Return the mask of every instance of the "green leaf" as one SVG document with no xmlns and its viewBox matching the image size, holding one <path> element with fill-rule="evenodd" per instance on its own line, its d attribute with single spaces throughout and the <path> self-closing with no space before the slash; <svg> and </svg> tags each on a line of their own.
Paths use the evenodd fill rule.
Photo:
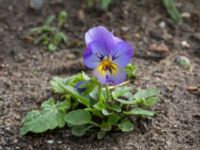
<svg viewBox="0 0 200 150">
<path fill-rule="evenodd" d="M 119 98 L 115 100 L 121 103 L 121 104 L 125 104 L 128 105 L 133 104 L 133 105 L 137 103 L 135 100 L 130 100 L 132 101 L 126 100 L 124 100 Z"/>
<path fill-rule="evenodd" d="M 134 97 L 136 100 L 145 99 L 156 96 L 159 94 L 159 90 L 151 88 L 147 89 L 141 90 L 137 90 L 139 91 L 135 94 L 134 93 Z"/>
<path fill-rule="evenodd" d="M 145 105 L 147 107 L 149 107 L 154 105 L 159 102 L 159 98 L 157 97 L 151 97 L 147 99 L 146 98 Z"/>
<path fill-rule="evenodd" d="M 35 45 L 41 42 L 42 42 L 43 45 L 48 45 L 49 41 L 49 39 L 47 33 L 43 33 L 42 35 L 39 35 L 36 37 L 35 38 L 33 41 L 33 45 L 34 43 Z"/>
<path fill-rule="evenodd" d="M 98 81 L 94 78 L 92 78 L 88 80 L 83 80 L 79 87 L 81 89 L 86 89 L 80 94 L 86 95 L 90 94 L 96 87 L 98 83 Z"/>
<path fill-rule="evenodd" d="M 112 92 L 112 96 L 115 100 L 116 99 L 121 96 L 122 96 L 126 93 L 130 91 L 130 87 L 124 86 L 122 87 L 118 87 L 113 91 Z"/>
<path fill-rule="evenodd" d="M 76 136 L 83 136 L 89 129 L 93 127 L 94 126 L 89 125 L 91 126 L 82 125 L 78 125 L 80 126 L 73 126 L 71 130 L 72 130 L 72 134 Z"/>
<path fill-rule="evenodd" d="M 70 109 L 71 107 L 71 101 L 69 100 L 65 100 L 65 101 L 57 103 L 56 106 L 57 107 L 59 111 L 64 112 L 66 112 L 66 109 Z"/>
<path fill-rule="evenodd" d="M 99 131 L 97 134 L 97 139 L 100 140 L 104 138 L 106 133 L 105 131 Z"/>
<path fill-rule="evenodd" d="M 106 132 L 111 130 L 112 128 L 112 126 L 110 122 L 102 122 L 101 127 L 101 131 L 106 131 Z"/>
<path fill-rule="evenodd" d="M 50 40 L 47 34 L 45 33 L 41 35 L 42 36 L 38 38 L 42 38 L 40 41 L 40 39 L 36 39 L 34 42 L 34 44 L 39 44 L 37 43 L 41 42 L 41 40 L 42 40 L 42 44 L 44 45 L 48 45 L 50 41 Z"/>
<path fill-rule="evenodd" d="M 137 77 L 136 76 L 137 66 L 130 63 L 125 67 L 125 68 L 127 75 L 127 76 L 129 79 Z"/>
<path fill-rule="evenodd" d="M 98 91 L 99 93 L 97 84 L 100 84 L 98 83 L 94 85 L 96 85 L 96 86 L 89 94 L 90 97 L 95 100 L 98 100 L 99 96 L 98 98 L 99 94 Z M 101 89 L 101 99 L 100 97 L 101 101 L 106 101 L 108 99 L 106 91 Z"/>
<path fill-rule="evenodd" d="M 104 103 L 100 102 L 99 102 L 97 103 L 96 103 L 93 107 L 98 110 L 102 110 L 106 108 L 106 105 Z"/>
<path fill-rule="evenodd" d="M 118 127 L 122 130 L 121 131 L 125 132 L 129 132 L 133 130 L 134 128 L 134 124 L 127 119 L 123 119 L 120 123 L 119 125 L 118 123 Z"/>
<path fill-rule="evenodd" d="M 56 45 L 58 45 L 62 42 L 67 42 L 67 39 L 66 35 L 62 32 L 56 32 L 55 36 L 54 34 L 53 43 Z"/>
<path fill-rule="evenodd" d="M 130 101 L 131 100 L 134 98 L 133 94 L 129 91 L 125 93 L 124 93 L 123 97 L 124 97 Z"/>
<path fill-rule="evenodd" d="M 55 44 L 51 43 L 48 45 L 48 49 L 50 52 L 54 52 L 57 48 L 57 46 Z"/>
<path fill-rule="evenodd" d="M 58 77 L 53 77 L 53 78 L 50 82 L 51 85 L 54 92 L 56 93 L 65 94 L 66 92 L 64 88 L 59 85 L 61 84 L 65 84 L 66 80 L 62 78 Z"/>
<path fill-rule="evenodd" d="M 118 120 L 119 122 L 120 116 L 118 114 L 114 114 L 109 116 L 108 117 L 108 122 L 113 125 L 117 124 Z"/>
<path fill-rule="evenodd" d="M 167 10 L 172 19 L 176 22 L 179 22 L 181 19 L 181 15 L 177 9 L 173 0 L 163 0 L 163 3 Z"/>
<path fill-rule="evenodd" d="M 68 40 L 67 36 L 63 33 L 61 31 L 60 34 L 61 38 L 62 36 L 62 41 L 66 43 Z"/>
<path fill-rule="evenodd" d="M 129 104 L 135 105 L 137 102 L 134 98 L 133 94 L 132 93 L 128 91 L 129 92 L 124 93 L 123 96 L 119 97 L 121 98 L 116 98 L 115 100 L 122 104 L 130 105 Z"/>
<path fill-rule="evenodd" d="M 100 3 L 101 1 L 100 6 L 102 10 L 106 10 L 111 2 L 113 1 L 111 0 L 101 0 Z"/>
<path fill-rule="evenodd" d="M 41 33 L 43 31 L 43 27 L 36 27 L 34 28 L 33 28 L 29 31 L 32 33 Z"/>
<path fill-rule="evenodd" d="M 86 73 L 82 71 L 81 75 L 84 80 L 89 80 L 90 78 Z"/>
<path fill-rule="evenodd" d="M 59 14 L 58 18 L 59 26 L 63 26 L 65 23 L 68 17 L 68 15 L 66 11 L 61 11 Z"/>
<path fill-rule="evenodd" d="M 77 109 L 77 110 L 72 111 L 67 114 L 66 113 L 65 120 L 66 122 L 72 125 L 82 125 L 87 124 L 91 122 L 91 116 L 89 112 L 85 110 L 81 109 Z"/>
<path fill-rule="evenodd" d="M 98 98 L 98 87 L 96 86 L 89 94 L 89 95 L 92 99 L 97 100 Z"/>
<path fill-rule="evenodd" d="M 58 32 L 57 31 L 53 38 L 53 41 L 54 45 L 59 45 L 63 40 L 63 36 L 62 38 L 63 34 L 64 33 Z"/>
<path fill-rule="evenodd" d="M 154 116 L 155 113 L 151 111 L 146 110 L 139 108 L 133 108 L 133 109 L 127 112 L 124 112 L 124 114 L 129 115 L 136 115 L 149 116 Z"/>
<path fill-rule="evenodd" d="M 103 118 L 103 115 L 102 115 L 100 110 L 95 109 L 91 108 L 86 108 L 84 109 L 92 113 L 92 115 L 97 116 L 101 118 Z"/>
<path fill-rule="evenodd" d="M 51 79 L 51 82 L 50 82 L 52 86 L 54 92 L 64 94 L 69 94 L 76 99 L 81 103 L 88 107 L 90 107 L 90 101 L 85 97 L 78 92 L 76 88 L 73 87 L 77 84 L 76 83 L 83 80 L 83 75 L 81 74 L 83 73 L 79 74 L 73 76 L 66 79 L 63 79 L 58 77 L 54 77 L 52 81 Z"/>
<path fill-rule="evenodd" d="M 28 113 L 27 114 L 24 118 L 22 122 L 22 127 L 20 130 L 20 134 L 23 135 L 27 134 L 29 132 L 37 133 L 41 133 L 46 131 L 50 129 L 54 129 L 57 127 L 62 127 L 65 125 L 64 116 L 64 112 L 59 110 L 60 108 L 54 101 L 53 99 L 49 99 L 49 100 L 44 102 L 41 107 L 42 109 L 41 111 L 35 110 Z M 66 108 L 62 108 L 63 111 Z M 62 107 L 64 107 L 63 105 Z"/>
<path fill-rule="evenodd" d="M 67 92 L 64 87 L 60 85 L 67 85 L 73 87 L 79 82 L 83 80 L 84 80 L 83 74 L 82 73 L 78 73 L 80 74 L 74 75 L 69 77 L 64 79 L 64 78 L 57 77 L 53 77 L 53 78 L 50 82 L 51 85 L 53 90 L 55 93 L 66 94 Z"/>
<path fill-rule="evenodd" d="M 36 34 L 43 33 L 53 33 L 58 30 L 54 27 L 49 26 L 45 25 L 44 25 L 40 27 L 36 27 L 31 29 L 31 33 L 38 33 Z"/>
<path fill-rule="evenodd" d="M 112 114 L 114 114 L 109 112 L 105 109 L 102 109 L 101 111 L 104 116 L 108 116 Z"/>
<path fill-rule="evenodd" d="M 112 93 L 112 96 L 114 99 L 122 104 L 135 104 L 135 100 L 133 100 L 133 96 L 131 92 L 130 91 L 131 88 L 126 86 L 122 87 L 119 87 L 115 89 Z M 123 100 L 126 99 L 128 100 Z M 122 98 L 119 98 L 120 97 Z M 125 99 L 122 99 L 123 98 Z"/>
<path fill-rule="evenodd" d="M 83 73 L 79 73 L 75 75 L 69 77 L 64 80 L 66 80 L 65 85 L 68 85 L 73 87 L 79 82 L 85 80 L 89 80 L 90 79 L 86 74 L 82 72 Z"/>
<path fill-rule="evenodd" d="M 73 135 L 78 136 L 82 136 L 86 133 L 85 126 L 83 125 L 79 126 L 73 126 L 71 130 Z"/>
<path fill-rule="evenodd" d="M 55 18 L 55 15 L 52 15 L 48 17 L 45 23 L 45 25 L 49 26 L 50 25 L 51 25 Z"/>
<path fill-rule="evenodd" d="M 61 83 L 60 86 L 63 87 L 64 90 L 79 101 L 81 103 L 88 107 L 90 107 L 90 101 L 86 98 L 82 96 L 78 93 L 76 89 L 70 86 L 66 86 Z"/>
<path fill-rule="evenodd" d="M 111 110 L 118 112 L 121 112 L 121 108 L 120 104 L 111 104 L 108 108 Z"/>
</svg>

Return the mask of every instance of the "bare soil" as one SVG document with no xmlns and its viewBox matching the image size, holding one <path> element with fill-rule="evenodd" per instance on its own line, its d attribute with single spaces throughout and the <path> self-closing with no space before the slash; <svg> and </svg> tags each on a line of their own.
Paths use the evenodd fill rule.
<svg viewBox="0 0 200 150">
<path fill-rule="evenodd" d="M 96 149 L 109 150 L 136 150 L 200 150 L 200 89 L 200 63 L 200 1 L 194 0 L 176 0 L 178 8 L 182 13 L 186 12 L 191 15 L 185 18 L 179 23 L 172 23 L 161 2 L 156 0 L 125 0 L 112 4 L 107 13 L 86 8 L 81 0 L 69 0 L 61 2 L 57 0 L 50 0 L 44 4 L 43 10 L 36 12 L 29 9 L 28 0 L 0 0 L 0 150 L 12 150 L 17 149 L 32 150 L 65 150 L 92 150 Z M 156 117 L 138 122 L 133 132 L 129 133 L 111 133 L 102 140 L 98 141 L 95 136 L 90 134 L 80 138 L 74 137 L 67 128 L 59 129 L 38 135 L 32 134 L 22 137 L 19 136 L 20 123 L 25 114 L 30 110 L 39 108 L 40 104 L 52 95 L 49 82 L 53 76 L 61 76 L 66 77 L 83 70 L 91 72 L 82 65 L 81 57 L 84 50 L 84 34 L 87 30 L 96 25 L 103 25 L 114 31 L 115 34 L 127 40 L 134 45 L 134 51 L 135 55 L 132 60 L 138 67 L 137 79 L 130 85 L 136 88 L 156 87 L 161 90 L 160 98 L 161 102 L 152 109 L 158 113 Z M 50 53 L 40 46 L 32 44 L 27 38 L 29 32 L 31 28 L 42 24 L 50 14 L 56 14 L 62 10 L 66 10 L 69 14 L 67 26 L 63 29 L 69 39 L 68 44 L 64 45 L 57 52 Z M 179 55 L 184 56 L 190 59 L 192 66 L 192 70 L 190 71 L 178 65 L 175 60 Z M 165 53 L 161 52 L 151 52 L 148 49 L 151 44 L 164 44 L 169 48 L 169 52 Z M 186 40 L 189 46 L 185 46 L 181 43 Z M 196 90 L 196 92 L 191 92 L 191 88 Z"/>
</svg>

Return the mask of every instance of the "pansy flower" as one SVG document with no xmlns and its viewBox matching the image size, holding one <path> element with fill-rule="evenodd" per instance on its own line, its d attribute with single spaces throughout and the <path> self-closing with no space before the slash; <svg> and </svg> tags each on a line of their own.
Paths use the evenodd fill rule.
<svg viewBox="0 0 200 150">
<path fill-rule="evenodd" d="M 120 83 L 124 81 L 126 78 L 125 66 L 129 63 L 133 54 L 133 49 L 131 45 L 127 42 L 126 42 L 119 38 L 114 36 L 112 32 L 109 32 L 106 28 L 102 26 L 98 26 L 93 28 L 86 32 L 85 36 L 86 48 L 83 58 L 84 60 L 84 64 L 89 68 L 94 69 L 94 73 L 97 77 L 97 78 L 101 83 L 102 84 L 111 84 L 115 85 Z"/>
</svg>

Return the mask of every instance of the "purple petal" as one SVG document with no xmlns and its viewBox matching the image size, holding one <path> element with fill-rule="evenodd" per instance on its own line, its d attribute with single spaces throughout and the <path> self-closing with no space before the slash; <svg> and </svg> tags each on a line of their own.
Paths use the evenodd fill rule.
<svg viewBox="0 0 200 150">
<path fill-rule="evenodd" d="M 114 74 L 108 74 L 107 78 L 107 82 L 110 84 L 116 85 L 121 83 L 121 82 L 125 81 L 126 77 L 126 73 L 125 69 L 119 66 L 117 68 L 117 72 Z"/>
<path fill-rule="evenodd" d="M 126 74 L 125 69 L 119 66 L 117 66 L 116 71 L 117 72 L 111 73 L 108 71 L 102 72 L 99 67 L 96 67 L 95 71 L 94 69 L 94 75 L 98 77 L 97 78 L 100 82 L 102 84 L 107 84 L 116 85 L 122 82 L 126 79 Z"/>
<path fill-rule="evenodd" d="M 123 41 L 121 38 L 117 37 L 112 33 L 112 36 L 115 44 L 116 44 Z"/>
<path fill-rule="evenodd" d="M 94 41 L 90 43 L 87 48 L 83 56 L 84 63 L 88 68 L 92 68 L 92 69 L 97 67 L 99 63 L 104 56 L 108 56 L 109 54 L 109 53 L 104 45 L 103 45 L 97 41 Z"/>
<path fill-rule="evenodd" d="M 87 88 L 83 88 L 79 87 L 84 83 L 84 80 L 83 80 L 79 82 L 74 86 L 78 91 L 79 93 L 83 93 L 86 89 Z"/>
<path fill-rule="evenodd" d="M 109 51 L 114 48 L 115 43 L 113 38 L 113 34 L 106 29 L 106 28 L 102 26 L 97 26 L 99 27 L 95 27 L 91 29 L 87 32 L 86 32 L 85 36 L 85 40 L 86 44 L 87 45 L 92 42 L 95 41 L 97 41 L 106 47 L 107 51 Z"/>
<path fill-rule="evenodd" d="M 84 52 L 83 59 L 84 63 L 87 67 L 92 69 L 96 67 L 97 65 L 98 67 L 99 61 L 99 57 L 98 59 L 97 55 L 94 54 L 91 49 L 87 48 L 89 49 L 86 49 L 85 54 Z"/>
<path fill-rule="evenodd" d="M 131 45 L 129 43 L 122 41 L 124 42 L 120 42 L 114 47 L 116 48 L 112 49 L 111 54 L 113 61 L 114 62 L 120 66 L 121 67 L 125 67 L 130 61 L 133 54 L 133 50 Z"/>
<path fill-rule="evenodd" d="M 98 66 L 97 68 L 96 66 L 96 68 L 93 73 L 94 73 L 94 74 L 97 78 L 101 84 L 106 84 L 106 73 L 101 71 Z"/>
</svg>

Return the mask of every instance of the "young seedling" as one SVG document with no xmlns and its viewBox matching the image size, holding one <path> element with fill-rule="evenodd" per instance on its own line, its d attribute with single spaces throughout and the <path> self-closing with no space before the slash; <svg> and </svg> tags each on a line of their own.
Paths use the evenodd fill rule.
<svg viewBox="0 0 200 150">
<path fill-rule="evenodd" d="M 168 13 L 171 17 L 173 20 L 173 21 L 178 22 L 181 20 L 181 15 L 177 8 L 176 7 L 176 6 L 173 0 L 163 0 L 163 3 L 166 8 L 166 9 Z"/>
<path fill-rule="evenodd" d="M 66 11 L 62 11 L 59 13 L 58 20 L 58 25 L 59 27 L 63 27 L 65 24 L 68 18 L 68 15 Z"/>
<path fill-rule="evenodd" d="M 33 28 L 31 31 L 32 36 L 35 38 L 34 43 L 35 44 L 41 43 L 43 46 L 47 47 L 47 49 L 51 52 L 52 52 L 58 49 L 58 48 L 62 43 L 66 43 L 67 42 L 67 38 L 64 32 L 60 31 L 60 27 L 62 27 L 65 23 L 67 19 L 67 13 L 63 11 L 64 12 L 60 12 L 58 19 L 58 27 L 56 27 L 52 25 L 54 20 L 57 18 L 53 15 L 49 17 L 48 18 L 46 22 L 42 26 Z"/>
<path fill-rule="evenodd" d="M 131 79 L 136 77 L 137 66 L 130 63 L 125 67 L 125 69 L 127 74 L 127 78 Z"/>
</svg>

